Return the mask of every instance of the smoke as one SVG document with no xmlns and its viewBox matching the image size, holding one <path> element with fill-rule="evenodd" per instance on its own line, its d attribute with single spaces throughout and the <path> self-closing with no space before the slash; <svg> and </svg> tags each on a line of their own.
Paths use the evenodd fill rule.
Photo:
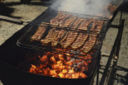
<svg viewBox="0 0 128 85">
<path fill-rule="evenodd" d="M 85 14 L 92 15 L 100 15 L 109 14 L 109 10 L 108 12 L 107 7 L 108 6 L 111 0 L 55 0 L 54 5 L 53 3 L 52 7 L 54 10 L 65 11 L 73 13 Z"/>
</svg>

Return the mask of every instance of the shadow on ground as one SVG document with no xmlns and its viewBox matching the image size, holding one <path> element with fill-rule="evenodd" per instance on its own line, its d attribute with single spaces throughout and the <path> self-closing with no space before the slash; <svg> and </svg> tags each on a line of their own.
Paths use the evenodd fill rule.
<svg viewBox="0 0 128 85">
<path fill-rule="evenodd" d="M 123 76 L 120 74 L 116 73 L 115 77 L 116 75 L 116 80 L 124 85 L 128 85 L 128 69 L 120 66 L 117 66 L 116 72 L 121 71 L 127 73 L 125 74 L 127 75 Z"/>
<path fill-rule="evenodd" d="M 16 33 L 6 41 L 5 42 L 5 43 L 0 46 L 0 60 L 3 61 L 4 61 L 13 65 L 14 65 L 20 61 L 21 61 L 22 58 L 21 58 L 24 54 L 26 51 L 25 49 L 19 48 L 16 44 L 17 41 L 24 32 L 26 29 L 23 29 L 21 30 Z"/>
<path fill-rule="evenodd" d="M 21 19 L 23 17 L 13 16 L 11 15 L 16 10 L 14 8 L 11 8 L 2 3 L 0 3 L 0 21 L 12 22 L 11 23 L 20 24 L 20 23 L 18 23 L 19 22 L 18 19 Z M 16 21 L 17 20 L 17 21 Z"/>
<path fill-rule="evenodd" d="M 42 0 L 39 2 L 33 1 L 35 2 L 31 2 L 31 0 L 22 0 L 18 2 L 9 2 L 3 3 L 7 6 L 11 6 L 24 4 L 29 5 L 35 5 L 48 6 L 52 4 L 53 2 L 53 0 Z"/>
<path fill-rule="evenodd" d="M 9 7 L 12 6 L 24 4 L 29 5 L 36 5 L 45 6 L 49 6 L 52 2 L 52 0 L 43 0 L 40 2 L 31 2 L 31 0 L 22 0 L 18 2 L 10 2 L 0 3 L 0 21 L 4 21 L 13 23 L 18 24 L 23 24 L 23 23 L 20 19 L 23 17 L 13 16 L 11 15 L 15 10 L 16 9 Z"/>
</svg>

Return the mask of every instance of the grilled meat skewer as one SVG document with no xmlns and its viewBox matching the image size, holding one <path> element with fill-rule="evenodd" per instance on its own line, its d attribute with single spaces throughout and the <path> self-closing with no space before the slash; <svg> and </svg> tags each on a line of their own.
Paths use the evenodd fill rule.
<svg viewBox="0 0 128 85">
<path fill-rule="evenodd" d="M 104 22 L 105 21 L 97 21 L 97 26 L 95 30 L 96 32 L 100 33 L 100 32 L 102 29 Z"/>
<path fill-rule="evenodd" d="M 63 48 L 66 48 L 72 44 L 76 38 L 78 34 L 79 33 L 71 31 L 69 32 L 68 33 L 66 39 L 62 42 L 60 43 Z"/>
<path fill-rule="evenodd" d="M 60 26 L 61 27 L 66 19 L 72 15 L 61 13 L 63 12 L 58 12 L 57 16 L 54 18 L 50 20 L 50 23 L 51 25 L 57 27 L 55 26 Z"/>
<path fill-rule="evenodd" d="M 95 44 L 97 35 L 90 35 L 88 41 L 87 40 L 81 50 L 86 53 L 87 53 L 92 49 Z"/>
<path fill-rule="evenodd" d="M 91 31 L 95 31 L 97 23 L 96 22 L 98 21 L 94 21 L 92 24 L 92 26 L 90 30 Z"/>
<path fill-rule="evenodd" d="M 78 17 L 72 16 L 70 17 L 66 20 L 64 22 L 62 27 L 71 27 L 71 26 L 77 18 Z"/>
<path fill-rule="evenodd" d="M 103 26 L 103 23 L 105 22 L 101 21 L 94 21 L 92 25 L 92 28 L 90 29 L 91 31 L 100 33 L 101 30 Z"/>
<path fill-rule="evenodd" d="M 31 40 L 33 40 L 37 41 L 41 40 L 42 37 L 46 30 L 48 26 L 48 23 L 44 23 L 46 22 L 43 23 L 40 25 L 35 33 L 31 38 Z"/>
<path fill-rule="evenodd" d="M 71 46 L 73 50 L 74 49 L 75 50 L 82 46 L 88 37 L 88 34 L 86 34 L 80 33 L 77 38 L 73 43 Z"/>
<path fill-rule="evenodd" d="M 90 20 L 86 20 L 82 22 L 78 28 L 80 30 L 86 30 L 84 31 L 88 30 L 88 28 L 89 24 L 93 22 L 93 19 L 88 19 Z"/>
<path fill-rule="evenodd" d="M 50 43 L 57 34 L 55 33 L 55 29 L 57 28 L 53 28 L 51 29 L 50 29 L 47 35 L 44 39 L 41 39 L 41 42 L 42 44 L 46 44 Z"/>
<path fill-rule="evenodd" d="M 79 24 L 83 21 L 85 20 L 81 18 L 79 18 L 73 23 L 72 28 L 74 29 L 78 28 Z"/>
<path fill-rule="evenodd" d="M 59 42 L 60 39 L 65 35 L 66 31 L 67 30 L 59 30 L 58 34 L 53 40 L 51 43 L 52 46 L 56 46 Z"/>
</svg>

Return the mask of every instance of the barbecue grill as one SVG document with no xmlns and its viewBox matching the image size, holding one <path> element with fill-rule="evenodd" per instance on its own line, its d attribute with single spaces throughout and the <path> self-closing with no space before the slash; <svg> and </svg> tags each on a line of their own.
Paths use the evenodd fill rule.
<svg viewBox="0 0 128 85">
<path fill-rule="evenodd" d="M 91 56 L 93 56 L 92 61 L 91 65 L 90 63 L 89 66 L 88 71 L 84 73 L 86 73 L 88 77 L 89 78 L 83 79 L 66 79 L 50 77 L 39 75 L 32 74 L 27 72 L 27 74 L 26 72 L 30 67 L 32 61 L 31 61 L 27 60 L 27 57 L 29 57 L 30 60 L 33 58 L 33 55 L 31 55 L 32 54 L 37 54 L 36 57 L 39 53 L 39 55 L 43 55 L 44 52 L 52 51 L 55 49 L 51 49 L 51 46 L 43 46 L 38 42 L 33 42 L 30 40 L 32 36 L 37 30 L 37 29 L 43 21 L 44 22 L 48 22 L 54 17 L 57 15 L 57 11 L 53 10 L 50 8 L 47 9 L 47 10 L 36 19 L 28 25 L 23 28 L 28 29 L 26 33 L 22 35 L 20 39 L 17 41 L 17 45 L 21 47 L 34 50 L 36 52 L 32 53 L 30 51 L 30 56 L 26 56 L 25 60 L 21 61 L 23 63 L 18 63 L 19 69 L 23 70 L 26 74 L 32 75 L 32 76 L 34 75 L 33 79 L 38 78 L 39 78 L 38 82 L 42 80 L 43 78 L 43 82 L 49 84 L 56 83 L 56 81 L 56 80 L 60 80 L 57 83 L 58 84 L 62 83 L 63 82 L 65 84 L 70 84 L 72 83 L 76 85 L 79 83 L 83 84 L 81 83 L 91 84 L 93 80 L 95 74 L 96 74 L 98 67 L 98 65 L 100 57 L 100 51 L 104 37 L 105 37 L 105 33 L 107 32 L 108 25 L 110 25 L 111 20 L 105 17 L 97 16 L 92 16 L 80 14 L 68 13 L 74 16 L 80 16 L 78 17 L 89 19 L 93 17 L 95 19 L 99 20 L 103 20 L 104 22 L 103 27 L 100 33 L 98 34 L 96 42 L 92 49 L 87 53 L 92 53 Z M 74 32 L 83 33 L 94 34 L 97 32 L 93 32 L 89 30 L 85 31 L 82 30 L 78 31 L 80 30 L 75 30 L 65 29 L 68 31 L 76 31 Z M 52 82 L 48 82 L 49 79 Z M 48 29 L 47 31 L 46 33 L 48 33 Z M 66 11 L 65 13 L 67 13 Z M 62 29 L 64 29 L 63 27 Z M 46 35 L 48 34 L 44 34 Z"/>
<path fill-rule="evenodd" d="M 38 20 L 38 24 L 35 25 L 35 26 L 33 25 L 32 27 L 30 27 L 30 29 L 26 32 L 26 34 L 25 34 L 18 41 L 17 43 L 19 46 L 26 47 L 26 48 L 31 48 L 31 49 L 34 49 L 39 51 L 42 51 L 42 53 L 46 53 L 44 51 L 46 51 L 47 52 L 48 51 L 48 52 L 51 52 L 56 49 L 56 47 L 54 48 L 51 47 L 50 45 L 46 46 L 44 45 L 42 46 L 42 44 L 38 42 L 35 42 L 35 41 L 31 41 L 31 38 L 35 32 L 37 31 L 37 27 L 39 27 L 42 22 L 47 22 L 48 23 L 51 19 L 57 15 L 57 12 L 51 9 L 50 7 L 48 10 L 40 17 L 41 20 Z M 99 51 L 102 45 L 102 41 L 103 41 L 105 35 L 105 33 L 107 29 L 107 26 L 106 26 L 108 22 L 108 20 L 105 18 L 104 17 L 98 17 L 96 16 L 96 17 L 93 17 L 94 18 L 99 20 L 103 20 L 105 22 L 103 26 L 104 29 L 101 30 L 100 34 L 98 34 L 98 36 L 97 36 L 97 41 L 96 41 L 95 45 L 92 50 L 90 52 L 93 57 L 92 61 L 93 63 L 89 64 L 88 72 L 86 72 L 87 76 L 89 77 L 92 76 L 92 75 L 94 73 L 92 69 L 93 68 L 96 67 L 97 64 L 97 60 L 98 58 L 97 57 L 99 57 L 100 51 Z M 72 32 L 73 31 L 73 32 L 77 32 L 77 33 L 85 33 L 90 35 L 96 35 L 97 34 L 97 32 L 94 32 L 89 30 L 89 31 L 87 30 L 87 31 L 83 31 L 83 30 L 81 30 L 79 31 L 79 30 L 72 30 L 72 29 L 69 29 L 69 28 L 67 29 L 66 28 L 62 28 L 63 30 L 66 30 L 68 32 L 70 31 Z M 74 51 L 74 53 L 73 54 L 75 55 L 72 57 L 72 59 L 79 60 L 79 59 L 75 59 L 80 57 L 78 57 L 79 55 L 82 55 L 80 54 L 80 51 L 78 51 L 78 53 L 77 53 L 77 50 L 68 50 L 68 51 Z M 83 16 L 84 16 L 84 18 L 89 19 L 92 18 L 92 16 L 90 16 L 88 15 L 88 16 L 85 16 L 85 15 L 78 15 L 83 18 Z M 46 30 L 46 32 L 45 33 L 48 33 L 49 30 Z M 58 52 L 57 54 L 61 53 L 61 52 Z M 74 15 L 72 16 L 76 16 L 77 14 Z M 52 13 L 52 16 L 51 16 L 51 13 Z M 49 29 L 52 29 L 52 28 L 49 28 Z M 76 58 L 73 57 L 76 56 Z M 71 52 L 69 52 L 71 54 Z M 77 57 L 76 55 L 78 55 Z M 71 14 L 71 13 L 68 13 Z M 46 35 L 46 34 L 43 34 Z M 43 55 L 43 54 L 40 54 Z M 49 27 L 51 27 L 49 26 Z M 65 13 L 65 12 L 64 12 Z M 54 16 L 53 16 L 54 15 Z M 59 29 L 59 28 L 58 29 Z M 96 51 L 97 50 L 97 51 Z M 77 54 L 76 53 L 77 53 Z M 34 68 L 34 67 L 33 68 Z M 34 73 L 35 73 L 35 72 Z"/>
</svg>

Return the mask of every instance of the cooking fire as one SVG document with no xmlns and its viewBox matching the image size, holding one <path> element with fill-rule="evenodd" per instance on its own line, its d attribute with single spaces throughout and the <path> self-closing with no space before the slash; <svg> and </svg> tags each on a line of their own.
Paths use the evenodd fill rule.
<svg viewBox="0 0 128 85">
<path fill-rule="evenodd" d="M 45 55 L 39 56 L 38 57 L 40 64 L 37 65 L 31 64 L 31 69 L 30 67 L 29 72 L 37 74 L 41 74 L 41 75 L 54 77 L 61 78 L 75 79 L 78 78 L 87 78 L 87 74 L 86 76 L 85 71 L 88 71 L 88 66 L 91 62 L 92 56 L 88 54 L 83 53 L 83 56 L 81 53 L 81 57 L 79 53 L 79 55 L 77 55 L 77 51 L 73 51 L 73 50 L 68 51 L 67 49 L 56 49 L 52 52 L 47 52 L 43 54 Z"/>
<path fill-rule="evenodd" d="M 97 17 L 93 18 L 85 18 L 76 16 L 69 13 L 63 12 L 64 11 L 61 11 L 57 12 L 56 16 L 49 20 L 51 21 L 47 22 L 44 22 L 39 25 L 37 29 L 33 34 L 30 39 L 31 43 L 37 43 L 37 42 L 41 44 L 42 48 L 51 49 L 46 51 L 42 54 L 38 56 L 37 55 L 37 60 L 35 59 L 34 61 L 38 62 L 36 63 L 31 63 L 31 65 L 29 69 L 29 72 L 36 74 L 40 74 L 40 75 L 53 77 L 60 78 L 75 79 L 82 78 L 86 78 L 88 77 L 87 73 L 90 65 L 92 62 L 93 56 L 92 56 L 94 52 L 92 50 L 96 43 L 97 39 L 97 37 L 103 28 L 104 20 L 100 19 L 97 19 Z"/>
</svg>

